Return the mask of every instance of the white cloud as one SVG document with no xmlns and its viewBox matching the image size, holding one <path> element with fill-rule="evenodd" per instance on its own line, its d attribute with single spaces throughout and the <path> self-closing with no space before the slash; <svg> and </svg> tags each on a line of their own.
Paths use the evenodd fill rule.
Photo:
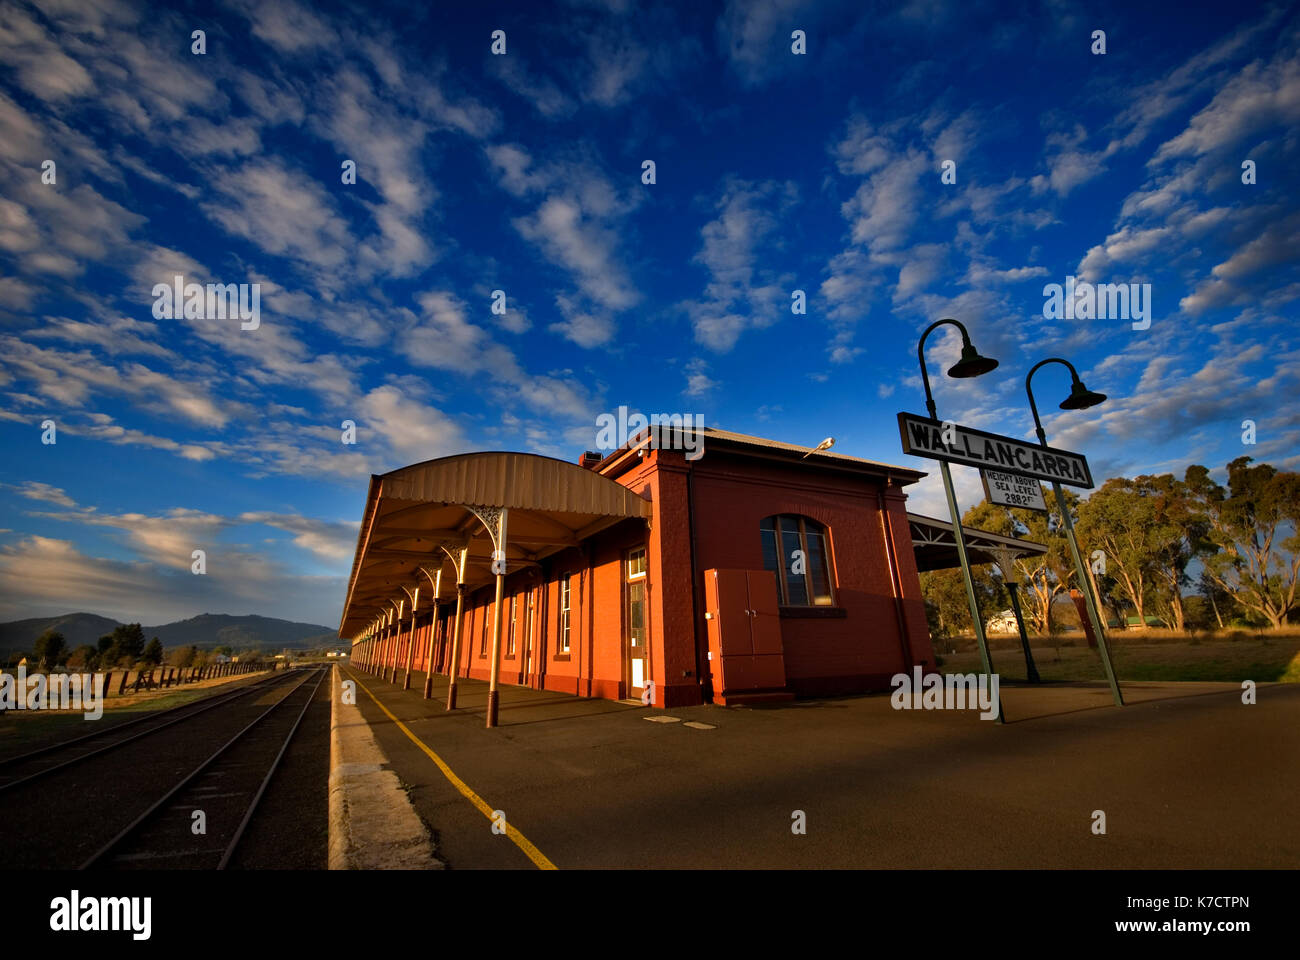
<svg viewBox="0 0 1300 960">
<path fill-rule="evenodd" d="M 458 452 L 464 448 L 465 443 L 460 427 L 442 411 L 410 399 L 394 386 L 382 386 L 368 392 L 360 403 L 361 419 L 358 429 L 369 429 L 378 432 L 390 450 L 405 462 L 420 462 Z"/>
<path fill-rule="evenodd" d="M 816 5 L 810 0 L 728 0 L 727 6 L 719 18 L 716 29 L 719 44 L 727 58 L 730 66 L 745 85 L 751 87 L 763 84 L 790 66 L 790 34 L 794 28 L 808 28 Z"/>
<path fill-rule="evenodd" d="M 21 496 L 30 499 L 43 501 L 65 507 L 75 507 L 76 503 L 60 488 L 42 482 L 32 481 L 25 481 L 20 483 L 8 485 Z"/>
<path fill-rule="evenodd" d="M 1251 63 L 1219 90 L 1210 104 L 1193 116 L 1185 130 L 1161 146 L 1152 160 L 1154 165 L 1177 157 L 1198 156 L 1217 152 L 1236 145 L 1272 127 L 1293 128 L 1300 123 L 1300 61 L 1292 54 L 1280 56 L 1269 64 Z"/>
<path fill-rule="evenodd" d="M 714 205 L 718 215 L 701 229 L 702 247 L 693 259 L 705 267 L 709 276 L 702 299 L 685 304 L 697 341 L 718 352 L 729 352 L 746 329 L 767 327 L 781 320 L 783 310 L 789 310 L 791 290 L 782 287 L 774 271 L 758 265 L 761 249 L 776 246 L 773 235 L 797 196 L 793 184 L 759 183 L 728 179 Z"/>
<path fill-rule="evenodd" d="M 686 365 L 687 385 L 683 392 L 686 396 L 695 397 L 704 396 L 718 386 L 718 382 L 709 377 L 707 373 L 708 367 L 707 362 L 700 358 L 694 358 Z"/>
<path fill-rule="evenodd" d="M 598 304 L 612 310 L 623 310 L 635 304 L 640 297 L 612 252 L 618 248 L 618 234 L 611 225 L 584 209 L 579 198 L 572 196 L 552 196 L 544 201 L 533 214 L 513 220 L 514 225 L 523 237 L 536 245 L 551 260 L 571 272 L 581 292 Z"/>
<path fill-rule="evenodd" d="M 1061 197 L 1065 197 L 1078 186 L 1106 172 L 1105 159 L 1117 145 L 1098 151 L 1089 151 L 1081 147 L 1088 135 L 1082 125 L 1076 124 L 1072 131 L 1062 131 L 1049 134 L 1046 139 L 1046 159 L 1049 169 L 1049 176 L 1035 176 L 1030 182 L 1035 193 L 1041 193 L 1049 188 Z"/>
<path fill-rule="evenodd" d="M 265 525 L 294 534 L 293 544 L 326 560 L 335 561 L 348 561 L 353 557 L 360 521 L 333 522 L 295 514 L 283 514 L 261 511 L 249 511 L 237 516 L 238 523 Z"/>
<path fill-rule="evenodd" d="M 535 74 L 528 69 L 519 54 L 491 58 L 490 69 L 499 81 L 509 89 L 532 104 L 539 114 L 548 119 L 567 117 L 577 109 L 577 103 L 565 93 L 549 78 Z"/>
<path fill-rule="evenodd" d="M 337 32 L 309 9 L 291 0 L 259 0 L 259 2 L 242 2 L 236 5 L 252 22 L 253 34 L 276 49 L 280 53 L 292 54 L 335 46 L 340 42 Z"/>
<path fill-rule="evenodd" d="M 207 215 L 232 235 L 244 238 L 266 252 L 299 260 L 325 271 L 334 271 L 344 265 L 355 243 L 347 227 L 347 218 L 341 216 L 330 198 L 314 179 L 290 169 L 277 160 L 261 159 L 217 174 L 211 185 L 213 192 L 220 195 L 221 201 L 210 200 L 199 204 Z"/>
<path fill-rule="evenodd" d="M 489 146 L 485 151 L 503 189 L 519 198 L 540 198 L 540 203 L 531 214 L 515 218 L 512 222 L 518 232 L 552 262 L 566 269 L 577 287 L 576 294 L 560 294 L 570 305 L 569 314 L 558 330 L 582 345 L 607 342 L 599 336 L 602 326 L 614 324 L 609 314 L 627 309 L 642 299 L 618 256 L 624 219 L 637 203 L 632 195 L 621 195 L 591 162 L 563 159 L 538 167 L 524 148 L 509 144 Z M 577 302 L 579 296 L 590 302 L 591 307 Z"/>
<path fill-rule="evenodd" d="M 338 620 L 347 572 L 340 566 L 338 574 L 327 576 L 297 576 L 266 556 L 237 549 L 210 549 L 207 576 L 194 576 L 186 569 L 163 568 L 147 561 L 127 561 L 90 556 L 81 552 L 71 541 L 31 535 L 0 548 L 0 617 L 7 619 L 85 610 L 128 622 L 163 623 L 207 612 L 242 615 L 254 610 L 291 620 L 332 624 Z"/>
</svg>

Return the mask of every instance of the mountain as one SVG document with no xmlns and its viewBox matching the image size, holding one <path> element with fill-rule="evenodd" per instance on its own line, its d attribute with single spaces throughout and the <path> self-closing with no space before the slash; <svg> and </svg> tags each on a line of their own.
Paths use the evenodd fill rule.
<svg viewBox="0 0 1300 960">
<path fill-rule="evenodd" d="M 337 631 L 321 625 L 294 622 L 254 615 L 238 616 L 204 614 L 185 620 L 163 625 L 143 628 L 147 638 L 157 636 L 166 649 L 193 644 L 201 649 L 219 646 L 230 646 L 236 649 L 256 647 L 269 654 L 285 647 L 301 649 L 327 644 L 339 644 Z"/>
<path fill-rule="evenodd" d="M 183 621 L 142 628 L 147 639 L 157 636 L 166 649 L 193 644 L 203 650 L 225 645 L 237 649 L 257 648 L 269 654 L 285 648 L 304 649 L 327 645 L 338 646 L 337 631 L 323 625 L 293 622 L 254 615 L 238 616 L 203 614 Z M 27 619 L 0 624 L 0 656 L 7 657 L 11 651 L 30 652 L 35 639 L 47 629 L 52 628 L 62 633 L 70 650 L 84 644 L 97 645 L 98 639 L 119 625 L 118 621 L 88 613 L 74 613 L 56 617 Z"/>
<path fill-rule="evenodd" d="M 85 644 L 96 645 L 100 636 L 112 631 L 119 624 L 115 620 L 88 613 L 73 613 L 56 617 L 27 619 L 0 624 L 0 654 L 7 656 L 10 651 L 30 652 L 35 639 L 47 629 L 52 628 L 62 633 L 70 650 Z"/>
</svg>

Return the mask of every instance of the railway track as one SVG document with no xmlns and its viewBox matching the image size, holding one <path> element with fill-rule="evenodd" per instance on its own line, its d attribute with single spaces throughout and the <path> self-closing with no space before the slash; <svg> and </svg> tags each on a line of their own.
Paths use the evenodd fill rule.
<svg viewBox="0 0 1300 960">
<path fill-rule="evenodd" d="M 223 692 L 130 720 L 109 725 L 72 739 L 60 741 L 21 754 L 0 758 L 0 794 L 142 739 L 220 707 L 260 692 L 284 682 L 289 674 L 274 674 L 228 692 Z"/>
<path fill-rule="evenodd" d="M 261 801 L 319 689 L 329 673 L 329 667 L 302 671 L 303 678 L 184 776 L 179 782 L 81 864 L 81 869 L 224 869 L 229 865 Z"/>
</svg>

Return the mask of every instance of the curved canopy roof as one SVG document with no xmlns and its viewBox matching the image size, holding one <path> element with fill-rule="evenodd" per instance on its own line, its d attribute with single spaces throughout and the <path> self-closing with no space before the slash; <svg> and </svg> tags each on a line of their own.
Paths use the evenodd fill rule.
<svg viewBox="0 0 1300 960">
<path fill-rule="evenodd" d="M 409 611 L 409 596 L 418 586 L 421 609 L 432 597 L 437 582 L 439 598 L 455 597 L 457 569 L 453 559 L 468 545 L 465 582 L 472 586 L 490 582 L 493 539 L 485 524 L 497 510 L 508 509 L 506 560 L 510 572 L 572 546 L 624 518 L 650 517 L 651 503 L 615 481 L 573 463 L 533 454 L 483 451 L 432 460 L 372 476 L 339 631 L 344 638 L 364 633 L 376 617 L 402 600 Z"/>
</svg>

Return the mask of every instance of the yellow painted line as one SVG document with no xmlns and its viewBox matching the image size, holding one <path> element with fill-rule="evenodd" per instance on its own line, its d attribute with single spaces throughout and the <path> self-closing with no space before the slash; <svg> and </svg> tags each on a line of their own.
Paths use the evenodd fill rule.
<svg viewBox="0 0 1300 960">
<path fill-rule="evenodd" d="M 451 783 L 490 821 L 495 821 L 494 809 L 456 775 L 440 756 L 421 740 L 404 724 L 354 675 L 353 679 L 395 724 L 409 738 L 432 760 Z M 548 870 L 559 869 L 527 839 L 517 828 L 510 824 L 507 816 L 506 834 L 539 869 Z"/>
</svg>

